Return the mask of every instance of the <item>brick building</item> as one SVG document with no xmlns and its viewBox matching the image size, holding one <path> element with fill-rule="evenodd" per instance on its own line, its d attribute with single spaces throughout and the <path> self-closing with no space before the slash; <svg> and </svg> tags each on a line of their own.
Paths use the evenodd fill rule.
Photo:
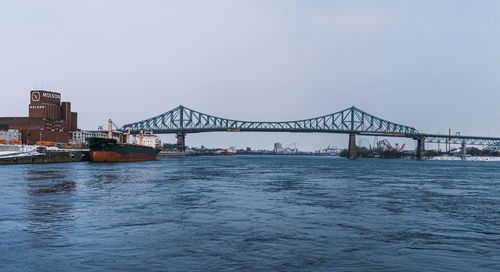
<svg viewBox="0 0 500 272">
<path fill-rule="evenodd" d="M 21 140 L 26 144 L 36 144 L 37 141 L 50 141 L 58 143 L 65 143 L 71 141 L 71 131 L 77 130 L 77 112 L 71 112 L 71 102 L 61 102 L 61 94 L 59 93 L 42 90 L 34 90 L 30 92 L 29 117 L 0 117 L 0 130 L 15 129 L 21 131 Z"/>
</svg>

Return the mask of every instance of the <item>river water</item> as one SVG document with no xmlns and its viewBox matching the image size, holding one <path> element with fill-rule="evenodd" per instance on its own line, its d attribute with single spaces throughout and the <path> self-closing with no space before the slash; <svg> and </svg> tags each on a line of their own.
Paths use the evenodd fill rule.
<svg viewBox="0 0 500 272">
<path fill-rule="evenodd" d="M 0 271 L 319 271 L 500 271 L 500 162 L 423 161 L 362 159 L 353 161 L 332 157 L 269 156 L 235 156 L 165 159 L 149 162 L 105 164 L 75 163 L 36 165 L 9 165 L 0 167 Z"/>
</svg>

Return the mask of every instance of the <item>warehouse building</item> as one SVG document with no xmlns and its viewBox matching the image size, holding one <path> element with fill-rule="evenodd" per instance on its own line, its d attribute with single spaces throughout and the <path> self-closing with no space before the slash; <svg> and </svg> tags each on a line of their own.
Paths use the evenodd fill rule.
<svg viewBox="0 0 500 272">
<path fill-rule="evenodd" d="M 77 112 L 71 112 L 71 102 L 61 102 L 61 93 L 53 92 L 42 90 L 34 90 L 30 92 L 29 117 L 0 117 L 0 130 L 6 131 L 12 129 L 21 131 L 21 140 L 26 144 L 36 144 L 37 141 L 49 141 L 59 143 L 66 143 L 70 141 L 72 136 L 70 132 L 77 130 Z"/>
<path fill-rule="evenodd" d="M 11 129 L 7 129 L 9 130 L 0 130 L 0 143 L 1 143 L 3 139 L 6 143 L 13 141 L 21 140 L 21 133 L 17 130 Z"/>
</svg>

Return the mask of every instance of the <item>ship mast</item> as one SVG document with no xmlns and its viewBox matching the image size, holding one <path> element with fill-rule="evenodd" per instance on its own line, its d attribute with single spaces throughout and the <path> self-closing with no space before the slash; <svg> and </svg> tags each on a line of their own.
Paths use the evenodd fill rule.
<svg viewBox="0 0 500 272">
<path fill-rule="evenodd" d="M 126 140 L 126 144 L 129 144 L 130 142 L 130 126 L 131 125 L 127 126 Z"/>
<path fill-rule="evenodd" d="M 117 138 L 117 141 L 119 144 L 122 143 L 128 144 L 130 141 L 130 126 L 127 127 L 127 132 L 123 132 L 118 130 L 113 131 L 113 125 L 114 125 L 111 119 L 109 119 L 108 122 L 108 138 L 111 139 L 113 138 L 113 133 L 115 133 Z"/>
<path fill-rule="evenodd" d="M 108 121 L 108 138 L 111 139 L 112 139 L 112 121 L 110 118 Z"/>
<path fill-rule="evenodd" d="M 139 145 L 143 145 L 143 131 L 141 128 L 140 132 L 139 141 Z"/>
</svg>

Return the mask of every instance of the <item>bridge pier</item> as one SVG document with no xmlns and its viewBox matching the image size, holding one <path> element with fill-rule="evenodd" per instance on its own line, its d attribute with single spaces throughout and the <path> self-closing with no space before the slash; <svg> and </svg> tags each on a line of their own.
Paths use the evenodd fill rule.
<svg viewBox="0 0 500 272">
<path fill-rule="evenodd" d="M 423 154 L 425 150 L 425 138 L 418 138 L 417 141 L 417 145 L 416 156 L 417 160 L 421 160 L 423 158 Z"/>
<path fill-rule="evenodd" d="M 177 151 L 180 152 L 184 152 L 186 151 L 185 138 L 185 133 L 178 133 L 176 134 L 177 142 Z"/>
<path fill-rule="evenodd" d="M 463 153 L 461 154 L 465 156 L 467 154 L 466 149 L 466 143 L 464 142 L 463 141 L 461 145 L 462 147 L 462 151 Z"/>
<path fill-rule="evenodd" d="M 357 158 L 356 145 L 356 141 L 355 134 L 349 134 L 349 138 L 348 153 L 348 158 L 349 160 L 353 160 Z"/>
</svg>

